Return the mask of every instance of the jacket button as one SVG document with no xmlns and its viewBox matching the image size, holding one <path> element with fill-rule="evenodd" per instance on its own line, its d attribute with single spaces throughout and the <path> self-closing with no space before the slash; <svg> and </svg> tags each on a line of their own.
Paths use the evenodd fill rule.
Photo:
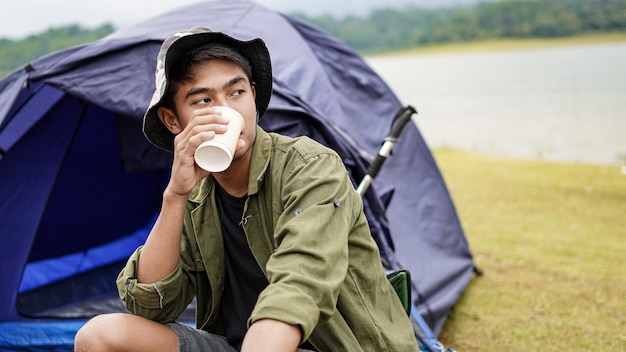
<svg viewBox="0 0 626 352">
<path fill-rule="evenodd" d="M 340 205 L 340 200 L 336 198 L 335 197 L 334 202 L 335 207 L 339 207 Z"/>
<path fill-rule="evenodd" d="M 294 215 L 295 213 L 295 216 L 301 215 L 300 214 L 304 211 L 300 208 L 298 208 L 297 210 L 296 208 Z"/>
</svg>

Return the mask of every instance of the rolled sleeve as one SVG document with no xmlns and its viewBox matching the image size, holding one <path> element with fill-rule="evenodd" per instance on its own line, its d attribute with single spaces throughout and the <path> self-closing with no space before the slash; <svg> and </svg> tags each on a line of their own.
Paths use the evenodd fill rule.
<svg viewBox="0 0 626 352">
<path fill-rule="evenodd" d="M 140 247 L 129 258 L 126 265 L 122 270 L 118 276 L 117 281 L 118 292 L 120 297 L 126 304 L 127 309 L 132 313 L 158 322 L 165 323 L 174 321 L 186 307 L 189 302 L 180 298 L 184 291 L 183 276 L 183 272 L 180 262 L 171 274 L 156 282 L 150 284 L 137 282 L 137 266 L 142 247 Z"/>
</svg>

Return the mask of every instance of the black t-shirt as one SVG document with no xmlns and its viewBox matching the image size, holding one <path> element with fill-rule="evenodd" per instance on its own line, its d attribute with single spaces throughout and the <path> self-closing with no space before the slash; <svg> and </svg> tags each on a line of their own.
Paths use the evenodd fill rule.
<svg viewBox="0 0 626 352">
<path fill-rule="evenodd" d="M 226 335 L 229 344 L 235 348 L 240 349 L 243 338 L 247 330 L 247 321 L 251 314 L 260 293 L 269 284 L 251 251 L 241 224 L 244 207 L 247 196 L 239 198 L 232 196 L 216 183 L 217 190 L 216 199 L 222 227 L 225 249 L 226 279 L 220 307 L 225 323 Z M 314 351 L 314 347 L 307 342 L 299 347 Z"/>
<path fill-rule="evenodd" d="M 220 309 L 225 320 L 226 336 L 230 345 L 239 349 L 247 328 L 247 321 L 255 305 L 260 292 L 267 286 L 268 282 L 251 252 L 241 222 L 244 206 L 247 196 L 239 198 L 230 195 L 218 185 L 216 198 L 221 220 L 225 249 L 226 279 Z"/>
</svg>

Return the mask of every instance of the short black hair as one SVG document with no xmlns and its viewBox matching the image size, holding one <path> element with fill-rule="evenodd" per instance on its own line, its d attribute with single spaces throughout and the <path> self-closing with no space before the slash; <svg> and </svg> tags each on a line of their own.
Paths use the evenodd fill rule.
<svg viewBox="0 0 626 352">
<path fill-rule="evenodd" d="M 252 70 L 248 59 L 236 50 L 229 46 L 219 43 L 208 43 L 189 51 L 173 64 L 169 73 L 168 72 L 169 80 L 168 87 L 163 102 L 165 106 L 176 111 L 173 97 L 182 84 L 192 79 L 192 71 L 194 67 L 209 60 L 218 59 L 229 61 L 242 68 L 251 84 L 254 85 L 252 78 Z"/>
</svg>

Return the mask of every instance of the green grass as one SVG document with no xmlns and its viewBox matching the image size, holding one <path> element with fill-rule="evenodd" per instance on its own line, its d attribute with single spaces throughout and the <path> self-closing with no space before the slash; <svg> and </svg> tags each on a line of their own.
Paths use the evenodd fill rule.
<svg viewBox="0 0 626 352">
<path fill-rule="evenodd" d="M 619 166 L 572 164 L 506 159 L 465 151 L 443 149 L 433 151 L 456 206 L 478 267 L 484 271 L 484 275 L 474 277 L 451 314 L 440 336 L 444 344 L 459 351 L 626 351 L 626 175 Z"/>
<path fill-rule="evenodd" d="M 535 48 L 587 44 L 594 44 L 626 41 L 626 31 L 612 32 L 582 34 L 569 37 L 547 38 L 502 39 L 495 39 L 479 41 L 450 43 L 446 44 L 437 44 L 420 46 L 408 49 L 389 52 L 377 53 L 366 55 L 371 57 L 382 56 L 411 55 L 461 53 L 485 51 L 512 50 Z"/>
</svg>

